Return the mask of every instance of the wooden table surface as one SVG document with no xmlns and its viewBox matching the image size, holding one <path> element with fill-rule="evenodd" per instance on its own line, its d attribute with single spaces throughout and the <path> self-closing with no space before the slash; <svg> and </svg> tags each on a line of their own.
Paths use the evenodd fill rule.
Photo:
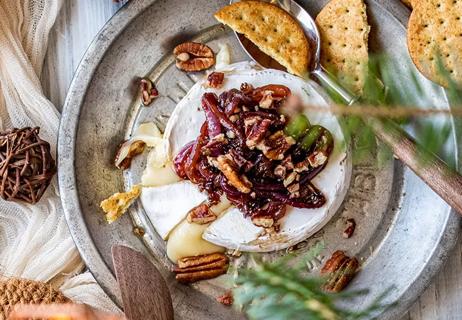
<svg viewBox="0 0 462 320">
<path fill-rule="evenodd" d="M 121 5 L 109 0 L 64 0 L 64 5 L 50 37 L 49 47 L 43 74 L 43 84 L 46 94 L 60 110 L 64 102 L 67 90 L 79 62 L 93 38 L 106 22 L 118 9 Z M 426 290 L 407 314 L 403 315 L 403 319 L 424 320 L 462 319 L 462 270 L 462 238 L 445 265 Z"/>
</svg>

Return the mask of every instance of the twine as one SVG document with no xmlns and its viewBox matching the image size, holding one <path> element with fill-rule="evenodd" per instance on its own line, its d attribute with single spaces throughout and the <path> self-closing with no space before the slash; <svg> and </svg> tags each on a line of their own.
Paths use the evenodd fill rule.
<svg viewBox="0 0 462 320">
<path fill-rule="evenodd" d="M 49 184 L 56 171 L 56 167 L 55 162 L 50 153 L 50 144 L 39 137 L 39 127 L 33 128 L 26 127 L 22 129 L 12 129 L 0 134 L 0 174 L 1 178 L 0 191 L 0 196 L 6 200 L 21 200 L 33 204 L 39 201 Z"/>
<path fill-rule="evenodd" d="M 71 301 L 58 290 L 54 289 L 51 285 L 41 282 L 23 279 L 12 278 L 4 281 L 0 281 L 0 320 L 4 320 L 7 319 L 8 313 L 12 310 L 13 306 L 19 303 L 26 304 L 39 304 L 62 303 L 70 302 Z"/>
</svg>

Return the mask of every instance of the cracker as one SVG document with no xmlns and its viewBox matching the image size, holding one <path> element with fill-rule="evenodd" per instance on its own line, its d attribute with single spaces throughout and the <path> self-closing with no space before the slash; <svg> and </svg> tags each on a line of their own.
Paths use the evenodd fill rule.
<svg viewBox="0 0 462 320">
<path fill-rule="evenodd" d="M 365 73 L 368 61 L 368 37 L 370 30 L 367 20 L 366 7 L 362 0 L 331 0 L 317 16 L 316 20 L 321 36 L 321 64 L 337 75 L 341 83 L 357 94 L 361 94 L 365 79 Z"/>
<path fill-rule="evenodd" d="M 418 69 L 429 79 L 443 86 L 447 86 L 447 80 L 439 73 L 438 60 L 439 56 L 443 65 L 450 75 L 457 83 L 462 84 L 462 71 L 460 59 L 462 55 L 462 0 L 428 0 L 420 1 L 415 7 L 409 20 L 408 29 L 408 48 L 412 59 Z"/>
<path fill-rule="evenodd" d="M 309 44 L 303 30 L 297 22 L 286 12 L 277 6 L 268 3 L 257 1 L 241 1 L 224 7 L 215 14 L 215 18 L 222 23 L 228 25 L 234 30 L 245 35 L 251 41 L 257 45 L 259 49 L 277 61 L 282 65 L 287 68 L 288 72 L 303 77 L 307 76 L 311 56 Z"/>
</svg>

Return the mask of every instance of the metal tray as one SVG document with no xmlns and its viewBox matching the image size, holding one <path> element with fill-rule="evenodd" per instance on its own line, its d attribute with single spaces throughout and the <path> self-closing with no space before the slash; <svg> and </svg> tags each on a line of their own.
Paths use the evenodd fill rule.
<svg viewBox="0 0 462 320">
<path fill-rule="evenodd" d="M 146 157 L 137 158 L 129 171 L 123 174 L 112 166 L 113 155 L 119 142 L 128 136 L 140 122 L 155 121 L 162 127 L 177 102 L 200 75 L 187 76 L 174 68 L 171 51 L 175 44 L 191 39 L 206 42 L 216 49 L 218 42 L 227 42 L 231 45 L 233 61 L 248 59 L 239 47 L 232 32 L 216 23 L 211 14 L 228 2 L 224 0 L 215 1 L 203 0 L 134 0 L 125 6 L 109 21 L 90 46 L 77 71 L 64 106 L 58 142 L 59 162 L 59 180 L 62 202 L 71 233 L 86 264 L 106 292 L 120 305 L 120 297 L 114 276 L 110 250 L 112 244 L 126 244 L 146 253 L 166 277 L 173 295 L 176 319 L 235 319 L 243 316 L 215 302 L 215 297 L 223 291 L 223 279 L 213 280 L 189 287 L 177 284 L 168 269 L 169 263 L 165 255 L 164 242 L 156 235 L 139 202 L 127 215 L 111 225 L 105 223 L 98 205 L 102 199 L 139 181 Z M 327 247 L 317 261 L 308 267 L 314 272 L 333 250 L 342 249 L 361 258 L 362 269 L 349 288 L 371 288 L 371 295 L 350 304 L 351 308 L 361 308 L 390 286 L 395 288 L 387 297 L 388 301 L 399 301 L 398 306 L 383 313 L 382 319 L 395 319 L 404 312 L 423 290 L 437 270 L 456 241 L 459 230 L 459 220 L 449 207 L 400 162 L 390 158 L 377 168 L 374 161 L 361 163 L 353 168 L 350 188 L 342 207 L 332 220 L 312 238 L 302 243 L 297 251 L 300 257 L 314 242 L 324 239 Z M 402 68 L 407 68 L 409 60 L 406 47 L 405 28 L 409 12 L 400 2 L 388 0 L 368 0 L 369 21 L 372 25 L 371 51 L 386 52 L 400 62 Z M 137 79 L 147 75 L 156 82 L 161 95 L 150 108 L 141 107 L 137 98 Z M 341 237 L 344 217 L 354 217 L 358 225 L 353 238 L 346 240 Z M 422 78 L 421 83 L 440 105 L 447 105 L 444 91 Z M 299 1 L 315 16 L 327 1 Z M 453 121 L 454 132 L 448 150 L 457 156 L 459 150 L 456 139 L 456 125 Z M 146 232 L 141 238 L 134 235 L 133 226 L 142 227 Z M 272 259 L 286 252 L 265 254 L 264 259 Z"/>
</svg>

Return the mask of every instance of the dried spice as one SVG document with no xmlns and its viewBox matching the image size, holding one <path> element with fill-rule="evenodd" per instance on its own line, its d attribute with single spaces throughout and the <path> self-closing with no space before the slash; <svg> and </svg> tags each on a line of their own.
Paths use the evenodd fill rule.
<svg viewBox="0 0 462 320">
<path fill-rule="evenodd" d="M 27 127 L 22 129 L 12 129 L 0 134 L 0 156 L 1 160 L 0 167 L 1 181 L 0 194 L 3 199 L 10 201 L 24 201 L 33 204 L 37 203 L 44 193 L 50 183 L 53 176 L 56 172 L 56 164 L 50 153 L 50 144 L 39 137 L 39 127 L 31 128 Z"/>
</svg>

